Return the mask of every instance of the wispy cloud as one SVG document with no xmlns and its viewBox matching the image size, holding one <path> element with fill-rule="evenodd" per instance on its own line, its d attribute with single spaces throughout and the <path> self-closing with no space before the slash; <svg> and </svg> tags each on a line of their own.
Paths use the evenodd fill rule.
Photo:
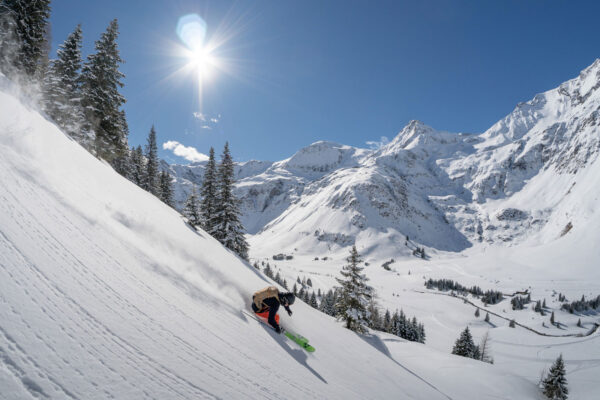
<svg viewBox="0 0 600 400">
<path fill-rule="evenodd" d="M 195 118 L 201 121 L 205 122 L 207 120 L 207 116 L 200 112 L 194 112 L 193 114 L 194 118 Z"/>
<path fill-rule="evenodd" d="M 379 141 L 367 141 L 366 143 L 369 148 L 374 149 L 378 149 L 383 146 L 384 146 L 389 143 L 389 141 L 388 137 L 382 135 Z"/>
<path fill-rule="evenodd" d="M 171 150 L 175 155 L 183 158 L 191 162 L 208 161 L 208 156 L 204 154 L 199 152 L 193 147 L 189 146 L 185 146 L 180 143 L 176 141 L 168 141 L 162 144 L 162 148 L 166 150 Z"/>
<path fill-rule="evenodd" d="M 221 116 L 219 113 L 217 116 L 210 116 L 200 112 L 194 112 L 193 115 L 195 119 L 199 120 L 202 124 L 201 129 L 205 129 L 212 130 L 213 127 L 220 122 Z"/>
</svg>

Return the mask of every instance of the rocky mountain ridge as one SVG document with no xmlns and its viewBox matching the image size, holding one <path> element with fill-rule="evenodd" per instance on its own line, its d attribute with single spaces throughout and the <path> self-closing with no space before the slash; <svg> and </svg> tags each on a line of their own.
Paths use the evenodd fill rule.
<svg viewBox="0 0 600 400">
<path fill-rule="evenodd" d="M 412 251 L 409 242 L 424 246 L 434 251 L 460 251 L 477 244 L 519 243 L 546 228 L 559 202 L 576 182 L 580 171 L 598 167 L 596 161 L 600 145 L 600 60 L 596 60 L 577 77 L 516 106 L 511 113 L 481 134 L 451 133 L 436 130 L 419 121 L 412 121 L 389 143 L 376 150 L 362 149 L 325 141 L 316 142 L 300 150 L 290 158 L 276 162 L 252 161 L 236 164 L 236 193 L 242 201 L 243 221 L 248 231 L 257 240 L 279 240 L 283 248 L 328 249 L 350 245 L 360 241 L 366 250 L 390 248 Z M 197 163 L 186 166 L 162 164 L 176 178 L 178 204 L 184 200 L 192 184 L 201 185 L 204 164 Z M 560 181 L 562 186 L 542 199 L 513 201 L 519 192 L 535 192 L 535 183 L 553 181 Z"/>
</svg>

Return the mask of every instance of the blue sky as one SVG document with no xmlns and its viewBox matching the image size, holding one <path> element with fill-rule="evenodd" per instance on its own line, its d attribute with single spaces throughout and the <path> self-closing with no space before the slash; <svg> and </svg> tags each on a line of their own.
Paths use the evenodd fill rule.
<svg viewBox="0 0 600 400">
<path fill-rule="evenodd" d="M 231 1 L 53 0 L 51 21 L 53 52 L 79 22 L 84 32 L 84 54 L 93 51 L 93 45 L 113 17 L 120 23 L 119 49 L 126 62 L 121 69 L 126 75 L 123 93 L 128 101 L 125 107 L 130 128 L 130 145 L 144 144 L 151 125 L 155 124 L 160 145 L 171 140 L 206 154 L 212 145 L 219 155 L 225 141 L 229 141 L 235 160 L 278 160 L 288 157 L 300 148 L 322 139 L 362 147 L 385 136 L 391 140 L 411 119 L 418 119 L 437 129 L 458 132 L 482 132 L 513 109 L 516 104 L 574 77 L 600 55 L 597 17 L 600 13 L 600 1 L 375 1 L 323 0 Z M 213 71 L 203 84 L 201 105 L 195 74 L 174 73 L 188 62 L 175 54 L 181 43 L 174 30 L 181 15 L 198 13 L 207 23 L 207 40 L 223 42 L 212 54 L 221 60 L 223 71 Z M 159 155 L 170 162 L 187 162 L 161 147 Z"/>
</svg>

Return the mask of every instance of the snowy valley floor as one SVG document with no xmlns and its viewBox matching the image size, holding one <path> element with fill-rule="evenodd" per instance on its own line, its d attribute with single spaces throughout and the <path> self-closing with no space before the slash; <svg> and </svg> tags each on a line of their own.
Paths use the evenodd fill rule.
<svg viewBox="0 0 600 400">
<path fill-rule="evenodd" d="M 573 315 L 560 310 L 559 292 L 567 296 L 568 301 L 579 300 L 583 294 L 589 299 L 600 295 L 600 280 L 592 259 L 577 270 L 573 264 L 536 254 L 536 249 L 520 248 L 488 248 L 457 254 L 436 254 L 429 260 L 403 257 L 390 264 L 391 271 L 386 271 L 382 266 L 389 258 L 366 257 L 367 266 L 365 270 L 377 292 L 378 301 L 383 309 L 402 309 L 410 317 L 414 316 L 425 325 L 427 337 L 426 345 L 427 351 L 416 356 L 403 352 L 404 346 L 390 346 L 392 355 L 415 371 L 422 372 L 435 368 L 439 386 L 456 384 L 455 376 L 443 383 L 444 370 L 429 352 L 449 353 L 464 327 L 469 326 L 477 343 L 487 330 L 491 339 L 491 352 L 495 362 L 492 368 L 498 376 L 514 374 L 524 378 L 533 385 L 538 383 L 543 370 L 547 370 L 561 352 L 566 362 L 571 399 L 595 399 L 600 388 L 600 332 L 594 330 L 600 322 L 600 315 Z M 269 262 L 275 272 L 279 271 L 291 286 L 299 278 L 311 279 L 314 289 L 326 290 L 336 284 L 335 279 L 347 256 L 344 251 L 336 250 L 316 255 L 291 253 L 295 258 L 285 261 L 274 261 L 271 256 L 278 253 L 277 244 L 261 245 L 255 242 L 255 250 L 253 254 L 258 262 Z M 527 305 L 525 310 L 512 311 L 509 297 L 495 305 L 485 306 L 479 299 L 469 295 L 467 301 L 436 289 L 429 290 L 424 286 L 425 278 L 454 280 L 467 287 L 478 285 L 484 290 L 493 289 L 509 294 L 529 289 L 533 301 L 546 299 L 549 312 L 544 317 L 533 311 L 533 304 Z M 542 334 L 566 337 L 542 336 L 520 326 L 512 329 L 508 326 L 511 319 Z M 560 330 L 549 323 L 550 311 L 555 311 L 556 320 L 563 324 Z M 486 311 L 490 311 L 490 323 L 484 321 Z M 479 319 L 473 314 L 480 307 Z M 485 367 L 480 362 L 471 368 Z M 522 394 L 513 398 L 531 398 Z M 580 317 L 583 327 L 576 326 Z M 465 377 L 471 376 L 465 370 Z M 582 274 L 581 268 L 588 270 Z"/>
</svg>

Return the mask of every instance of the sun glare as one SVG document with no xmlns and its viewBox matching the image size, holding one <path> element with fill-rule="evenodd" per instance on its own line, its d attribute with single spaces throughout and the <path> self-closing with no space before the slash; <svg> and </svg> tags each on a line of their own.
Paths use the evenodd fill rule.
<svg viewBox="0 0 600 400">
<path fill-rule="evenodd" d="M 213 53 L 215 46 L 205 40 L 207 24 L 198 14 L 189 14 L 180 18 L 177 25 L 176 32 L 179 38 L 185 47 L 180 48 L 181 54 L 187 61 L 184 69 L 193 74 L 197 78 L 199 101 L 201 107 L 202 102 L 203 82 L 210 78 L 215 67 L 220 67 L 220 63 Z"/>
</svg>

